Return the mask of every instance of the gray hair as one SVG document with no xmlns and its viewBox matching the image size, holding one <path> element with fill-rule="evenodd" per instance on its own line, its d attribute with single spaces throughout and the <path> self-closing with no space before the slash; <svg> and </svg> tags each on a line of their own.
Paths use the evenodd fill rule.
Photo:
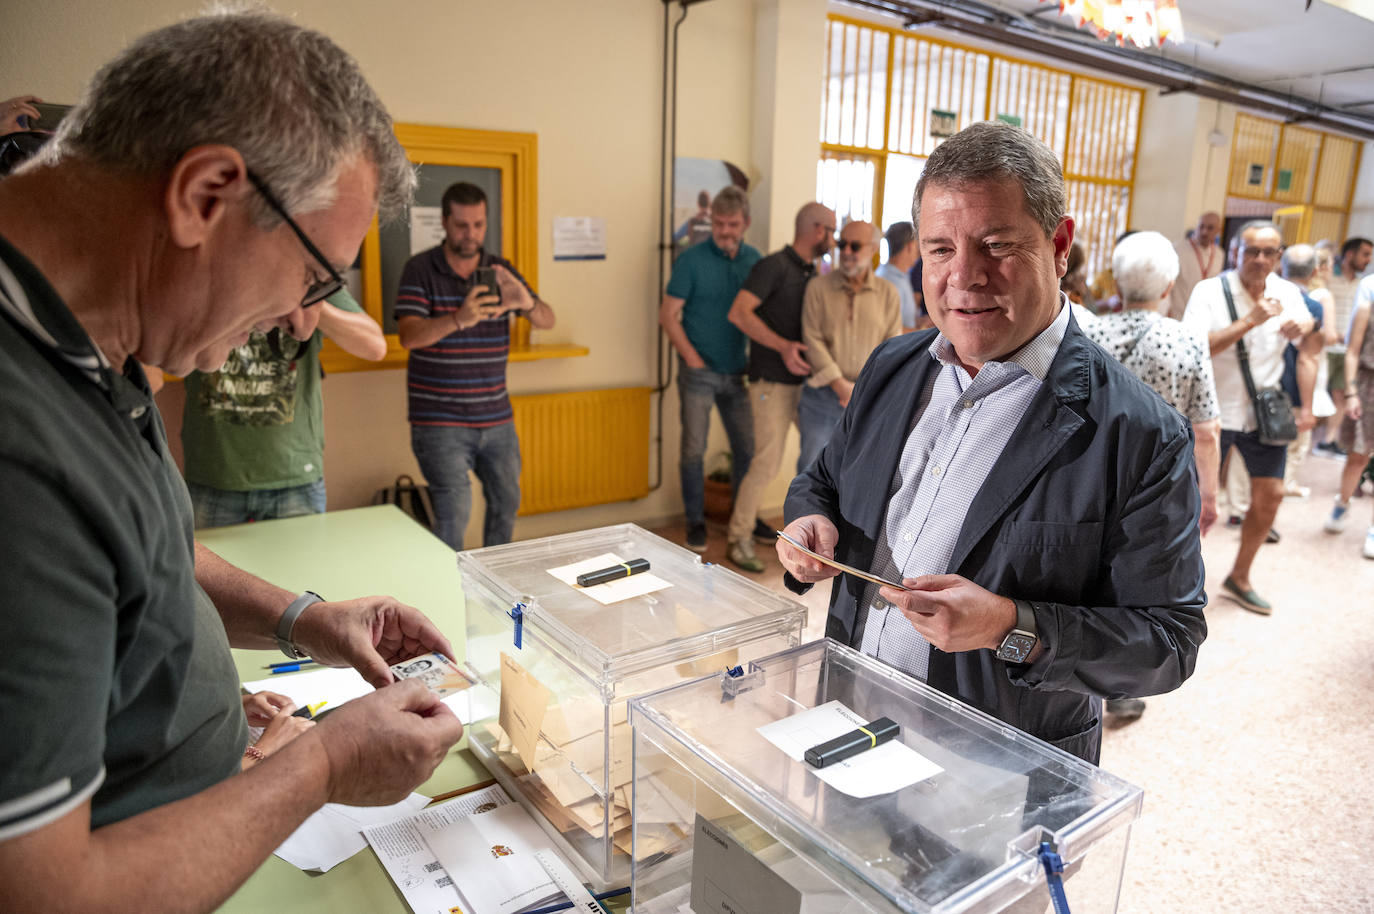
<svg viewBox="0 0 1374 914">
<path fill-rule="evenodd" d="M 721 189 L 710 203 L 710 209 L 713 214 L 724 215 L 742 214 L 743 218 L 748 220 L 750 216 L 750 206 L 749 199 L 746 193 L 736 186 L 731 185 Z"/>
<path fill-rule="evenodd" d="M 291 213 L 311 212 L 329 206 L 335 198 L 338 172 L 361 154 L 377 168 L 379 208 L 385 218 L 399 213 L 410 201 L 415 182 L 414 171 L 393 132 L 391 118 L 352 57 L 325 36 L 265 10 L 224 9 L 143 35 L 97 73 L 43 154 L 50 164 L 68 157 L 83 158 L 118 171 L 141 175 L 165 175 L 188 150 L 203 144 L 231 145 Z M 254 200 L 257 223 L 268 228 L 280 221 L 262 201 Z"/>
<path fill-rule="evenodd" d="M 1271 230 L 1282 237 L 1282 233 L 1277 224 L 1270 220 L 1264 219 L 1254 219 L 1248 221 L 1241 225 L 1234 237 L 1240 240 L 1240 244 L 1244 244 L 1244 235 L 1252 231 Z"/>
<path fill-rule="evenodd" d="M 1112 255 L 1112 277 L 1125 304 L 1159 301 L 1179 274 L 1179 260 L 1176 250 L 1166 237 L 1155 231 L 1136 231 L 1117 243 Z"/>
<path fill-rule="evenodd" d="M 1311 277 L 1317 268 L 1317 251 L 1312 245 L 1304 244 L 1295 244 L 1286 248 L 1282 256 L 1281 265 L 1283 278 L 1294 279 L 1307 279 Z"/>
<path fill-rule="evenodd" d="M 1051 149 L 1028 131 L 1002 122 L 981 122 L 973 124 L 943 142 L 929 157 L 915 188 L 912 215 L 919 236 L 920 212 L 923 193 L 928 184 L 961 188 L 978 183 L 1011 179 L 1019 183 L 1027 211 L 1045 231 L 1047 237 L 1052 237 L 1066 210 L 1066 196 L 1061 165 Z"/>
</svg>

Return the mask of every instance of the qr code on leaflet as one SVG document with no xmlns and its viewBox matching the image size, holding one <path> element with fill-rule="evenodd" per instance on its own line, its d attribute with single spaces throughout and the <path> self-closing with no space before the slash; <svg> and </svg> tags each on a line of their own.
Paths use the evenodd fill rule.
<svg viewBox="0 0 1374 914">
<path fill-rule="evenodd" d="M 428 873 L 432 873 L 442 869 L 442 864 L 436 861 L 424 865 L 424 870 Z"/>
<path fill-rule="evenodd" d="M 453 882 L 451 878 L 447 875 L 435 882 L 436 887 L 442 888 L 452 886 Z"/>
</svg>

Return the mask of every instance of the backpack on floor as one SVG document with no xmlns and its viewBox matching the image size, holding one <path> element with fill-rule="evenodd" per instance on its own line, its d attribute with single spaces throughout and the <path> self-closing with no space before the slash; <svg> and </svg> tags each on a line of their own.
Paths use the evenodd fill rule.
<svg viewBox="0 0 1374 914">
<path fill-rule="evenodd" d="M 372 501 L 373 504 L 394 504 L 426 529 L 432 530 L 435 517 L 433 505 L 428 485 L 418 484 L 407 474 L 397 476 L 394 485 L 377 490 Z"/>
</svg>

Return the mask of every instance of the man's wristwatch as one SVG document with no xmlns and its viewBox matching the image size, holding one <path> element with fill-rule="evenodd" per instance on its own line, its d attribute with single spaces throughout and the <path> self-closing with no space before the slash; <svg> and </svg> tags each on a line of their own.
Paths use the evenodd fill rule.
<svg viewBox="0 0 1374 914">
<path fill-rule="evenodd" d="M 313 592 L 305 591 L 293 600 L 279 620 L 275 635 L 277 645 L 285 656 L 291 659 L 301 659 L 310 656 L 294 644 L 291 637 L 295 622 L 306 608 L 320 602 L 325 602 L 324 598 Z"/>
<path fill-rule="evenodd" d="M 1017 611 L 1017 619 L 1015 625 L 1004 637 L 996 653 L 997 658 L 1009 663 L 1025 664 L 1038 642 L 1038 636 L 1032 604 L 1023 600 L 1014 600 Z"/>
</svg>

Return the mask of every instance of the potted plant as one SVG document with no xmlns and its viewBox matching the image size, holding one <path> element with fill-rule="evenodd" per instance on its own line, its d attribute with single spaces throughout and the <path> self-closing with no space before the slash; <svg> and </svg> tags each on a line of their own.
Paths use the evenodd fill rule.
<svg viewBox="0 0 1374 914">
<path fill-rule="evenodd" d="M 719 523 L 728 523 L 733 506 L 732 465 L 732 455 L 728 452 L 719 452 L 709 460 L 709 466 L 705 479 L 704 504 L 704 512 L 707 519 Z"/>
</svg>

